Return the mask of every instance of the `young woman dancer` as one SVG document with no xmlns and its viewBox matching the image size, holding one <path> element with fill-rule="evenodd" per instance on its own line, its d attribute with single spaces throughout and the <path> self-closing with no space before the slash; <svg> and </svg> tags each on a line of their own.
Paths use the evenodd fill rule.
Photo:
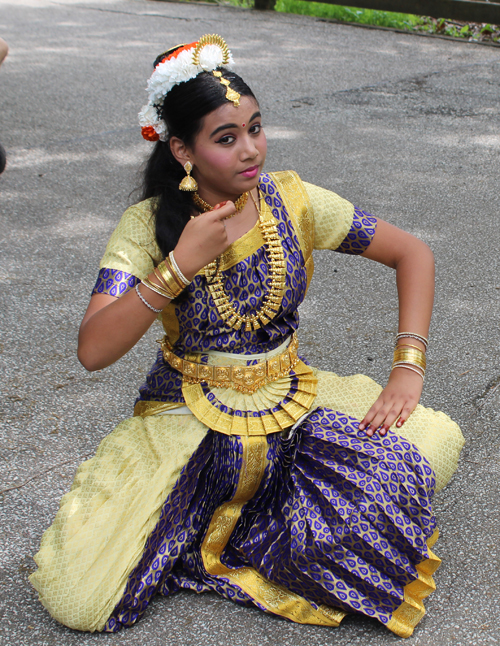
<svg viewBox="0 0 500 646">
<path fill-rule="evenodd" d="M 146 169 L 143 200 L 127 210 L 109 241 L 90 303 L 80 329 L 78 356 L 88 370 L 104 369 L 129 351 L 159 316 L 165 332 L 158 355 L 140 391 L 134 413 L 102 441 L 95 456 L 81 465 L 51 527 L 45 532 L 31 580 L 47 609 L 58 621 L 78 630 L 116 631 L 139 620 L 155 593 L 170 594 L 179 590 L 214 591 L 234 601 L 302 623 L 336 627 L 348 612 L 372 616 L 400 636 L 409 636 L 425 611 L 422 600 L 436 588 L 432 577 L 440 562 L 431 549 L 438 535 L 430 497 L 452 477 L 463 441 L 459 428 L 445 414 L 418 406 L 426 365 L 425 353 L 433 300 L 434 268 L 432 253 L 422 241 L 362 211 L 334 193 L 301 181 L 294 172 L 263 173 L 267 147 L 259 104 L 249 87 L 232 70 L 233 59 L 222 37 L 209 35 L 192 44 L 178 46 L 159 56 L 149 83 L 149 101 L 140 114 L 143 137 L 156 142 Z M 399 326 L 391 375 L 384 389 L 363 375 L 343 377 L 308 366 L 298 351 L 298 311 L 313 272 L 313 248 L 366 256 L 395 269 L 399 298 Z"/>
</svg>

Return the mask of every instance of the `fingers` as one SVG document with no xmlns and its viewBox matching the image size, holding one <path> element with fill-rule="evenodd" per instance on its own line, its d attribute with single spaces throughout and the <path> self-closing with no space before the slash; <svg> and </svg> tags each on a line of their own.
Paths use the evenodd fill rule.
<svg viewBox="0 0 500 646">
<path fill-rule="evenodd" d="M 370 438 L 379 428 L 379 433 L 382 437 L 386 434 L 389 428 L 398 418 L 402 411 L 401 403 L 396 401 L 390 402 L 380 401 L 380 397 L 372 407 L 363 420 L 359 427 L 363 431 L 366 427 L 366 433 Z"/>
<path fill-rule="evenodd" d="M 399 428 L 402 427 L 405 422 L 414 410 L 418 402 L 417 401 L 414 405 L 410 403 L 404 406 L 396 425 L 398 429 Z"/>
<path fill-rule="evenodd" d="M 217 220 L 221 221 L 233 215 L 236 211 L 235 204 L 231 201 L 226 201 L 215 206 L 214 209 L 206 214 L 206 217 L 211 219 L 215 221 Z"/>
<path fill-rule="evenodd" d="M 397 420 L 396 427 L 400 429 L 416 407 L 421 396 L 423 383 L 420 376 L 408 370 L 393 370 L 388 383 L 359 425 L 359 429 L 366 432 L 367 436 L 371 438 L 378 430 L 379 436 L 385 436 L 390 428 Z"/>
<path fill-rule="evenodd" d="M 392 425 L 398 420 L 396 425 L 398 429 L 404 424 L 415 408 L 418 402 L 414 400 L 400 401 L 396 401 L 389 403 L 379 398 L 370 409 L 362 421 L 359 425 L 359 430 L 365 430 L 368 437 L 372 437 L 378 429 L 379 436 L 385 436 Z"/>
</svg>

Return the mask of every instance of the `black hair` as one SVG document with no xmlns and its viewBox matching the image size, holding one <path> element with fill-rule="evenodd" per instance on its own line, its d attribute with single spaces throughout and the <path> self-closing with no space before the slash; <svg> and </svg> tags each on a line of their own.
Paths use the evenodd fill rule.
<svg viewBox="0 0 500 646">
<path fill-rule="evenodd" d="M 156 222 L 156 237 L 159 248 L 165 256 L 174 249 L 183 230 L 193 211 L 193 204 L 191 193 L 179 190 L 178 185 L 186 174 L 182 166 L 171 153 L 169 140 L 157 142 L 145 166 L 142 196 L 142 200 L 154 197 L 158 198 L 154 211 Z M 229 101 L 225 97 L 226 89 L 212 73 L 202 72 L 193 79 L 175 86 L 167 93 L 159 114 L 166 124 L 169 137 L 175 136 L 183 141 L 185 145 L 192 147 L 196 137 L 203 125 L 203 117 Z M 230 87 L 241 95 L 251 97 L 256 100 L 253 93 L 240 76 L 223 68 L 218 68 L 224 78 L 230 81 Z"/>
</svg>

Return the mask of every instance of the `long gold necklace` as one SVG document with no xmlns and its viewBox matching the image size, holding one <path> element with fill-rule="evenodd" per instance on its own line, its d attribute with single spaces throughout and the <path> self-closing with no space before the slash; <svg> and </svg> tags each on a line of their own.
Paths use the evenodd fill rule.
<svg viewBox="0 0 500 646">
<path fill-rule="evenodd" d="M 275 317 L 281 307 L 286 281 L 286 266 L 284 253 L 275 218 L 264 220 L 260 209 L 251 193 L 250 194 L 259 215 L 259 226 L 266 248 L 269 261 L 270 272 L 270 287 L 259 310 L 253 314 L 245 315 L 239 314 L 230 300 L 224 289 L 224 280 L 218 270 L 219 263 L 217 259 L 208 264 L 204 270 L 210 292 L 219 315 L 226 325 L 238 331 L 245 323 L 245 331 L 257 330 Z"/>
<path fill-rule="evenodd" d="M 233 217 L 242 211 L 246 204 L 248 199 L 248 191 L 238 197 L 235 203 L 235 213 L 224 219 L 229 219 Z M 192 196 L 195 204 L 202 212 L 212 211 L 213 207 L 199 196 L 198 192 L 194 192 Z"/>
</svg>

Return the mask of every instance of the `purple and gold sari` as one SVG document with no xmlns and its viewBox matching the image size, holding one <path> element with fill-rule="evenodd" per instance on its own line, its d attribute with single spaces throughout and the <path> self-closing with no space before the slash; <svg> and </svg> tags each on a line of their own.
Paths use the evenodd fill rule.
<svg viewBox="0 0 500 646">
<path fill-rule="evenodd" d="M 348 612 L 374 617 L 399 636 L 408 637 L 425 612 L 423 601 L 435 588 L 433 576 L 441 561 L 430 551 L 438 535 L 430 501 L 435 490 L 451 478 L 463 440 L 458 428 L 445 414 L 418 407 L 405 426 L 404 437 L 391 429 L 386 437 L 367 437 L 357 424 L 381 389 L 363 375 L 345 378 L 310 367 L 302 358 L 284 375 L 249 392 L 188 379 L 166 362 L 161 349 L 136 402 L 135 417 L 119 426 L 100 447 L 93 464 L 84 463 L 53 524 L 44 537 L 32 580 L 43 602 L 56 619 L 77 629 L 115 631 L 139 621 L 155 594 L 171 594 L 182 589 L 215 592 L 239 604 L 256 607 L 295 622 L 336 627 Z M 196 276 L 183 297 L 163 310 L 162 324 L 177 357 L 202 366 L 250 366 L 279 357 L 299 328 L 298 306 L 304 299 L 313 270 L 312 249 L 329 248 L 345 253 L 363 253 L 375 233 L 376 219 L 327 191 L 303 183 L 293 172 L 261 175 L 262 217 L 276 219 L 286 262 L 286 288 L 278 315 L 258 330 L 229 329 L 218 315 L 202 272 Z M 119 296 L 135 286 L 162 259 L 138 207 L 110 242 L 94 292 Z M 227 250 L 220 258 L 226 292 L 241 314 L 255 313 L 264 298 L 269 272 L 262 236 L 257 225 Z M 130 469 L 119 488 L 110 479 L 107 503 L 97 502 L 96 484 L 109 460 L 118 474 Z M 97 585 L 89 570 L 99 561 L 105 563 L 118 544 L 123 558 L 114 556 L 106 578 Z M 91 535 L 100 545 L 92 557 L 82 557 L 79 545 Z M 182 444 L 184 452 L 173 467 L 174 456 L 162 453 L 167 442 Z M 85 582 L 85 594 L 72 582 L 76 556 Z M 139 510 L 139 491 L 157 494 Z M 68 581 L 66 588 L 54 574 L 55 562 Z M 156 466 L 150 475 L 141 475 L 149 458 Z M 113 540 L 103 540 L 98 527 L 106 525 Z M 72 508 L 88 510 L 77 523 Z M 94 559 L 88 567 L 82 565 L 82 558 Z"/>
</svg>

